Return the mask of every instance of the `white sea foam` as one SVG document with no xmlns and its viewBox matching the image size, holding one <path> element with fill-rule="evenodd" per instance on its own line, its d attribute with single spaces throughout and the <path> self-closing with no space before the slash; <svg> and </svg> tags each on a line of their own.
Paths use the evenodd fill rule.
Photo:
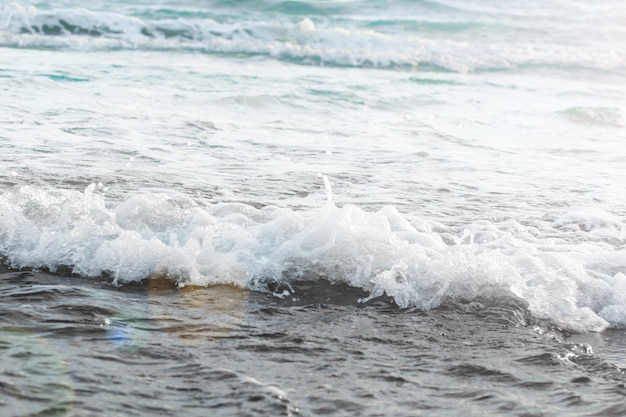
<svg viewBox="0 0 626 417">
<path fill-rule="evenodd" d="M 321 279 L 348 284 L 371 292 L 370 299 L 387 293 L 402 307 L 434 308 L 449 298 L 472 299 L 479 296 L 513 295 L 526 301 L 531 312 L 537 317 L 572 330 L 602 330 L 609 324 L 618 327 L 626 326 L 626 251 L 599 245 L 570 243 L 564 250 L 552 235 L 573 224 L 597 225 L 576 228 L 576 233 L 593 233 L 600 228 L 615 239 L 624 239 L 624 224 L 610 214 L 568 214 L 555 221 L 546 238 L 537 235 L 537 231 L 513 221 L 496 224 L 486 221 L 468 225 L 466 232 L 450 245 L 424 221 L 410 221 L 390 205 L 372 213 L 351 205 L 336 207 L 330 198 L 324 206 L 307 210 L 267 207 L 259 209 L 240 203 L 217 203 L 203 207 L 183 195 L 159 193 L 135 194 L 118 204 L 106 203 L 99 187 L 93 184 L 83 192 L 17 186 L 0 195 L 0 255 L 13 267 L 47 268 L 52 271 L 69 265 L 75 273 L 92 277 L 108 274 L 118 283 L 137 281 L 157 275 L 166 276 L 182 285 L 207 285 L 227 283 L 264 291 L 268 280 L 289 282 Z"/>
</svg>

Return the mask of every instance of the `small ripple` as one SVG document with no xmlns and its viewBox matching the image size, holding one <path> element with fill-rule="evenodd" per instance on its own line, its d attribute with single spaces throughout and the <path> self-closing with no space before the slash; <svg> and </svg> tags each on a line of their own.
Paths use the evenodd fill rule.
<svg viewBox="0 0 626 417">
<path fill-rule="evenodd" d="M 521 363 L 543 366 L 561 366 L 562 362 L 555 353 L 543 353 L 522 358 L 516 360 Z"/>
<path fill-rule="evenodd" d="M 519 381 L 519 379 L 508 373 L 484 367 L 479 365 L 469 364 L 460 364 L 448 368 L 447 372 L 449 375 L 467 378 L 471 378 L 481 376 L 493 381 L 505 383 L 515 383 Z"/>
<path fill-rule="evenodd" d="M 544 391 L 552 387 L 553 387 L 554 383 L 553 382 L 545 381 L 525 381 L 517 384 L 518 387 L 528 389 L 540 391 Z"/>
<path fill-rule="evenodd" d="M 597 413 L 592 415 L 599 417 L 622 417 L 626 415 L 626 403 L 622 403 L 620 404 L 614 404 L 603 409 Z"/>
</svg>

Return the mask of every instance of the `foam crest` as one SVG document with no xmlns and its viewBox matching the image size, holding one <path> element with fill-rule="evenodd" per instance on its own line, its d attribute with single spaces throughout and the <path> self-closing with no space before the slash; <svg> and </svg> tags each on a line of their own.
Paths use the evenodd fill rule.
<svg viewBox="0 0 626 417">
<path fill-rule="evenodd" d="M 268 292 L 269 283 L 284 283 L 290 288 L 299 281 L 325 280 L 360 288 L 370 293 L 369 299 L 387 294 L 401 307 L 433 308 L 450 299 L 471 300 L 480 297 L 514 296 L 524 301 L 535 317 L 572 330 L 601 330 L 609 325 L 626 327 L 626 254 L 623 249 L 587 241 L 568 240 L 571 228 L 582 223 L 622 241 L 624 226 L 618 218 L 607 213 L 567 213 L 546 227 L 546 238 L 534 227 L 526 227 L 513 220 L 497 223 L 477 220 L 460 233 L 419 219 L 409 219 L 390 205 L 372 213 L 352 205 L 337 207 L 333 202 L 328 181 L 328 202 L 319 208 L 302 210 L 273 207 L 256 208 L 242 203 L 215 203 L 204 207 L 183 195 L 172 193 L 148 193 L 132 195 L 120 203 L 106 203 L 102 186 L 90 185 L 84 192 L 17 186 L 0 195 L 0 257 L 12 267 L 44 268 L 56 273 L 68 267 L 74 273 L 89 277 L 109 276 L 119 284 L 161 276 L 183 285 L 204 285 L 229 284 Z M 444 243 L 443 235 L 455 237 L 453 243 Z M 562 237 L 555 238 L 561 229 L 566 229 Z"/>
</svg>

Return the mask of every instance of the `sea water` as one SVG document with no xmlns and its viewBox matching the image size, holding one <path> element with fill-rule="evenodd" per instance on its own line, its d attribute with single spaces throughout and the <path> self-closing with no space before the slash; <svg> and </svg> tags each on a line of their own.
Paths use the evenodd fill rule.
<svg viewBox="0 0 626 417">
<path fill-rule="evenodd" d="M 94 1 L 87 3 L 61 1 L 4 2 L 0 6 L 0 347 L 0 409 L 2 415 L 434 415 L 625 415 L 626 301 L 626 116 L 626 6 L 617 1 L 402 1 Z"/>
</svg>

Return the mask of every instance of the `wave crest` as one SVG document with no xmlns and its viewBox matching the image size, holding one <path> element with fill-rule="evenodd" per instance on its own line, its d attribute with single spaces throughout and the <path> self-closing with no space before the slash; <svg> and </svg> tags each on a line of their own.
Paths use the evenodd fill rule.
<svg viewBox="0 0 626 417">
<path fill-rule="evenodd" d="M 257 208 L 241 203 L 217 203 L 202 207 L 184 195 L 159 193 L 133 195 L 120 203 L 107 203 L 96 185 L 92 184 L 84 192 L 17 186 L 0 195 L 0 257 L 11 267 L 44 268 L 53 272 L 69 266 L 74 273 L 88 277 L 110 276 L 118 283 L 139 281 L 155 276 L 165 277 L 182 285 L 213 285 L 226 283 L 267 292 L 269 284 L 286 283 L 286 288 L 297 282 L 319 280 L 350 285 L 370 293 L 364 301 L 386 294 L 402 307 L 434 308 L 451 299 L 473 300 L 492 295 L 514 297 L 524 301 L 534 316 L 572 330 L 602 330 L 610 324 L 617 327 L 625 326 L 626 294 L 624 253 L 602 251 L 597 248 L 588 253 L 581 253 L 579 248 L 565 250 L 547 240 L 537 240 L 520 224 L 473 224 L 453 243 L 447 244 L 428 222 L 417 219 L 409 220 L 391 205 L 373 213 L 348 204 L 337 208 L 330 197 L 326 205 L 315 209 L 300 210 L 272 207 Z M 556 222 L 552 233 L 557 233 L 563 222 Z"/>
</svg>

